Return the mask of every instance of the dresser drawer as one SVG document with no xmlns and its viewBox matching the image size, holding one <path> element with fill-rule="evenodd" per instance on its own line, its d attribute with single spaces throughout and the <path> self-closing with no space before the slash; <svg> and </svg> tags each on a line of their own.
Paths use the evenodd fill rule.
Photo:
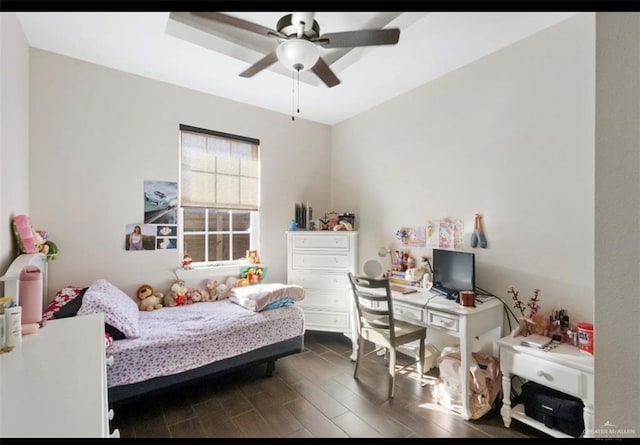
<svg viewBox="0 0 640 445">
<path fill-rule="evenodd" d="M 307 330 L 316 330 L 338 332 L 348 332 L 350 328 L 349 317 L 349 313 L 304 310 L 305 328 Z"/>
<path fill-rule="evenodd" d="M 297 235 L 293 236 L 293 249 L 329 249 L 337 251 L 349 251 L 349 238 L 345 235 L 335 234 L 337 235 L 324 235 L 320 236 L 316 235 Z"/>
<path fill-rule="evenodd" d="M 296 304 L 305 307 L 313 307 L 331 310 L 341 310 L 348 311 L 349 307 L 349 295 L 345 289 L 336 292 L 330 293 L 325 290 L 317 289 L 305 289 L 305 296 L 303 300 L 297 302 Z"/>
<path fill-rule="evenodd" d="M 452 314 L 430 310 L 429 310 L 427 314 L 427 325 L 435 327 L 451 332 L 459 332 L 459 320 L 458 316 Z"/>
<path fill-rule="evenodd" d="M 583 372 L 558 364 L 547 361 L 525 354 L 514 354 L 508 351 L 512 361 L 512 366 L 511 373 L 571 395 L 579 397 L 583 395 Z"/>
<path fill-rule="evenodd" d="M 342 255 L 338 254 L 317 254 L 297 253 L 293 253 L 292 258 L 292 266 L 294 269 L 317 268 L 348 271 L 351 263 L 350 258 L 347 254 Z"/>
<path fill-rule="evenodd" d="M 314 289 L 330 289 L 339 291 L 343 291 L 348 288 L 348 280 L 347 273 L 336 273 L 317 271 L 296 271 L 291 274 L 288 281 L 293 284 L 297 284 L 303 287 L 307 290 Z"/>
</svg>

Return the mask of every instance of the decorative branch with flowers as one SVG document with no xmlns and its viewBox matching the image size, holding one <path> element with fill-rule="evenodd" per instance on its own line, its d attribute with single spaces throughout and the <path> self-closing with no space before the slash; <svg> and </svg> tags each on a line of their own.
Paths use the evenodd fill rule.
<svg viewBox="0 0 640 445">
<path fill-rule="evenodd" d="M 540 304 L 539 296 L 542 290 L 535 288 L 527 304 L 523 303 L 519 298 L 519 290 L 514 286 L 512 285 L 507 288 L 507 293 L 511 295 L 515 308 L 520 311 L 521 316 L 518 319 L 519 326 L 512 332 L 512 336 L 515 337 L 519 335 L 526 336 L 534 332 L 533 324 L 534 325 L 538 324 L 535 319 L 539 318 L 537 315 L 540 308 Z M 528 307 L 529 311 L 527 315 L 526 312 Z"/>
</svg>

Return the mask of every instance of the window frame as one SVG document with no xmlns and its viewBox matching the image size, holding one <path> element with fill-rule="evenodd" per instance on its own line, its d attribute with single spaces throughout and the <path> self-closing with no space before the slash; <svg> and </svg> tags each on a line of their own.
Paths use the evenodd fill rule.
<svg viewBox="0 0 640 445">
<path fill-rule="evenodd" d="M 180 124 L 179 129 L 179 193 L 178 216 L 178 249 L 180 258 L 189 253 L 185 249 L 185 236 L 200 236 L 204 238 L 204 261 L 194 261 L 190 264 L 196 268 L 203 268 L 219 266 L 234 266 L 245 262 L 241 259 L 209 260 L 209 238 L 213 235 L 220 234 L 229 236 L 229 256 L 233 257 L 233 235 L 249 234 L 249 249 L 260 251 L 260 141 L 257 139 Z M 258 209 L 254 210 L 211 207 L 194 207 L 188 206 L 185 208 L 204 209 L 205 222 L 203 230 L 184 232 L 184 207 L 182 203 L 182 131 L 200 134 L 204 137 L 213 136 L 257 145 L 258 149 Z M 229 230 L 209 230 L 209 211 L 228 212 Z M 248 230 L 233 230 L 233 213 L 247 213 L 251 216 Z"/>
</svg>

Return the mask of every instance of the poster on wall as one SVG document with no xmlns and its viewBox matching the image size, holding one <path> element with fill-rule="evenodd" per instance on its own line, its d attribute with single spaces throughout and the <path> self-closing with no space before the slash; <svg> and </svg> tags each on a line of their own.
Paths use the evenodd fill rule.
<svg viewBox="0 0 640 445">
<path fill-rule="evenodd" d="M 178 186 L 177 182 L 144 180 L 144 222 L 151 224 L 177 224 Z"/>
<path fill-rule="evenodd" d="M 421 247 L 425 247 L 426 243 L 426 231 L 425 227 L 402 227 L 397 231 L 396 236 L 401 241 L 404 246 Z"/>
<path fill-rule="evenodd" d="M 157 225 L 156 240 L 158 250 L 177 249 L 177 225 Z"/>
<path fill-rule="evenodd" d="M 461 249 L 464 231 L 463 218 L 458 218 L 444 217 L 446 218 L 434 219 L 429 220 L 427 224 L 426 243 L 427 247 L 432 248 L 455 249 Z"/>
<path fill-rule="evenodd" d="M 129 251 L 146 250 L 156 250 L 156 225 L 150 224 L 126 224 L 125 243 L 125 250 Z"/>
</svg>

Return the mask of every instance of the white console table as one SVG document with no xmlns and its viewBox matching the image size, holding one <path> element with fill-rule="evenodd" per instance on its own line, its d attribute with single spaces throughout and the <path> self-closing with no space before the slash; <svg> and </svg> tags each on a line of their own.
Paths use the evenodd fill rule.
<svg viewBox="0 0 640 445">
<path fill-rule="evenodd" d="M 490 333 L 493 346 L 493 355 L 497 357 L 499 353 L 499 348 L 497 342 L 502 336 L 503 321 L 503 305 L 501 301 L 495 298 L 489 298 L 483 303 L 476 303 L 476 307 L 464 307 L 454 301 L 419 288 L 418 292 L 407 294 L 392 291 L 394 314 L 397 319 L 427 326 L 428 330 L 434 330 L 459 339 L 461 359 L 461 369 L 465 371 L 461 377 L 463 394 L 462 401 L 462 417 L 466 420 L 470 419 L 469 410 L 469 370 L 472 359 L 472 345 L 475 337 L 483 334 Z M 354 361 L 357 353 L 357 341 L 353 341 L 353 352 L 351 357 Z M 352 338 L 357 339 L 354 320 Z"/>
<path fill-rule="evenodd" d="M 511 376 L 516 375 L 575 397 L 582 399 L 584 406 L 583 414 L 585 427 L 585 437 L 592 437 L 594 422 L 594 356 L 581 351 L 576 347 L 566 344 L 562 344 L 548 352 L 539 348 L 520 345 L 523 337 L 514 337 L 508 336 L 499 340 L 500 350 L 500 365 L 503 376 L 503 405 L 501 409 L 501 413 L 505 427 L 509 427 L 512 419 L 516 419 L 550 435 L 557 438 L 571 438 L 567 434 L 548 428 L 543 424 L 525 415 L 522 404 L 512 409 L 510 400 L 511 386 Z"/>
<path fill-rule="evenodd" d="M 0 354 L 0 437 L 7 438 L 13 437 L 82 438 L 109 437 L 109 420 L 114 412 L 108 410 L 104 326 L 103 314 L 93 314 L 49 321 L 34 334 L 23 336 L 21 344 L 8 353 Z M 118 437 L 120 433 L 116 429 L 110 437 Z"/>
</svg>

